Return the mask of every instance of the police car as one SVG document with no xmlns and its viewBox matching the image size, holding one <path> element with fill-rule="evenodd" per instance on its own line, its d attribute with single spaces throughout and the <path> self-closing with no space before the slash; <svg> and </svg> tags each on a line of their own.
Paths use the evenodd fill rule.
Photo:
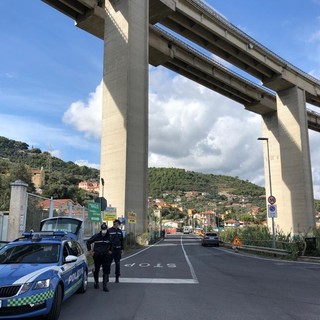
<svg viewBox="0 0 320 320">
<path fill-rule="evenodd" d="M 42 231 L 24 233 L 22 237 L 11 242 L 0 248 L 0 319 L 17 319 L 22 317 L 33 318 L 44 315 L 46 319 L 51 320 L 58 319 L 60 312 L 62 302 L 77 292 L 83 293 L 87 291 L 88 275 L 88 267 L 86 258 L 83 250 L 78 241 L 71 238 L 63 231 Z"/>
</svg>

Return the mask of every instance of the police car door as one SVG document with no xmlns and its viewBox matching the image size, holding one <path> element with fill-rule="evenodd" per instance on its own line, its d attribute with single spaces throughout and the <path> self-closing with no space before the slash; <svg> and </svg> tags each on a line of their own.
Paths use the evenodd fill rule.
<svg viewBox="0 0 320 320">
<path fill-rule="evenodd" d="M 76 291 L 78 287 L 77 282 L 78 275 L 77 265 L 78 265 L 77 261 L 67 262 L 66 261 L 66 257 L 71 255 L 77 257 L 77 252 L 74 251 L 72 243 L 73 241 L 69 240 L 64 243 L 63 254 L 63 261 L 64 261 L 63 265 L 64 271 L 62 275 L 63 283 L 64 281 L 65 291 L 65 298 L 69 297 L 71 295 Z"/>
</svg>

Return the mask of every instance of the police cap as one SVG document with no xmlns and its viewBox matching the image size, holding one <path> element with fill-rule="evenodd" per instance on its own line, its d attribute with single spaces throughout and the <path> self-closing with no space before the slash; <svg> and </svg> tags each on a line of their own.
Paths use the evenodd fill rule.
<svg viewBox="0 0 320 320">
<path fill-rule="evenodd" d="M 101 228 L 101 230 L 107 230 L 108 228 L 106 223 L 102 223 Z"/>
</svg>

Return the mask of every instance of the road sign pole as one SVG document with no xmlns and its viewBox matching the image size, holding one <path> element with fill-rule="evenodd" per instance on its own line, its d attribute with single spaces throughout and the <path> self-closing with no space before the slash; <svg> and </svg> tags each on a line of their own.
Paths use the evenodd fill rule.
<svg viewBox="0 0 320 320">
<path fill-rule="evenodd" d="M 277 247 L 275 245 L 275 237 L 274 222 L 274 217 L 272 217 L 272 244 L 273 248 Z"/>
<path fill-rule="evenodd" d="M 261 140 L 266 141 L 267 145 L 267 161 L 268 165 L 269 181 L 269 185 L 270 191 L 269 189 L 270 195 L 268 199 L 272 199 L 273 197 L 275 201 L 275 199 L 273 196 L 272 190 L 271 173 L 270 157 L 269 144 L 269 138 L 258 138 L 258 140 Z M 275 248 L 275 237 L 274 218 L 272 215 L 272 247 Z"/>
<path fill-rule="evenodd" d="M 273 197 L 274 198 L 270 200 L 271 197 L 270 196 L 268 200 L 270 204 L 269 206 L 268 204 L 268 217 L 271 217 L 272 221 L 272 245 L 274 249 L 275 247 L 275 239 L 274 234 L 275 236 L 274 223 L 274 219 L 276 216 L 277 209 L 275 204 L 275 198 Z"/>
</svg>

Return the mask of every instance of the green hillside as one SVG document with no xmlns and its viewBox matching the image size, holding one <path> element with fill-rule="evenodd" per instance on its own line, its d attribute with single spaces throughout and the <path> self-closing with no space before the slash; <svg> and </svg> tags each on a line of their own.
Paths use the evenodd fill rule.
<svg viewBox="0 0 320 320">
<path fill-rule="evenodd" d="M 0 201 L 0 210 L 8 210 L 10 195 L 10 182 L 20 179 L 29 184 L 29 192 L 35 192 L 34 187 L 31 181 L 31 174 L 30 169 L 40 169 L 42 166 L 46 172 L 46 183 L 42 191 L 43 197 L 64 198 L 69 198 L 83 205 L 95 196 L 77 188 L 79 181 L 92 181 L 99 182 L 99 170 L 83 166 L 79 166 L 72 162 L 65 162 L 59 158 L 53 157 L 47 152 L 42 152 L 40 149 L 31 147 L 25 143 L 8 139 L 4 137 L 0 137 L 0 186 L 1 190 Z M 220 199 L 219 193 L 226 193 L 241 196 L 249 196 L 257 198 L 265 193 L 264 188 L 258 186 L 253 184 L 248 181 L 244 181 L 234 177 L 210 174 L 205 174 L 173 168 L 149 168 L 148 173 L 148 195 L 153 198 L 162 197 L 163 193 L 182 194 L 187 191 L 191 191 L 204 192 L 209 194 L 210 199 Z"/>
<path fill-rule="evenodd" d="M 0 210 L 8 210 L 10 197 L 10 183 L 18 179 L 25 181 L 29 185 L 28 192 L 36 192 L 32 183 L 31 169 L 40 169 L 42 166 L 45 170 L 45 177 L 46 183 L 42 190 L 42 196 L 47 197 L 52 197 L 56 199 L 61 198 L 69 198 L 83 205 L 89 200 L 93 199 L 95 196 L 84 191 L 78 188 L 78 183 L 83 180 L 90 181 L 99 181 L 99 170 L 83 166 L 79 166 L 71 161 L 65 162 L 59 158 L 53 157 L 47 152 L 43 152 L 37 148 L 30 148 L 28 144 L 21 142 L 8 139 L 0 136 Z"/>
<path fill-rule="evenodd" d="M 212 196 L 221 193 L 225 193 L 237 195 L 260 196 L 265 194 L 265 189 L 250 182 L 233 177 L 221 175 L 207 174 L 199 173 L 182 169 L 170 168 L 149 168 L 149 195 L 154 197 L 157 196 L 165 191 L 183 191 L 181 192 L 190 191 L 209 192 Z"/>
</svg>

